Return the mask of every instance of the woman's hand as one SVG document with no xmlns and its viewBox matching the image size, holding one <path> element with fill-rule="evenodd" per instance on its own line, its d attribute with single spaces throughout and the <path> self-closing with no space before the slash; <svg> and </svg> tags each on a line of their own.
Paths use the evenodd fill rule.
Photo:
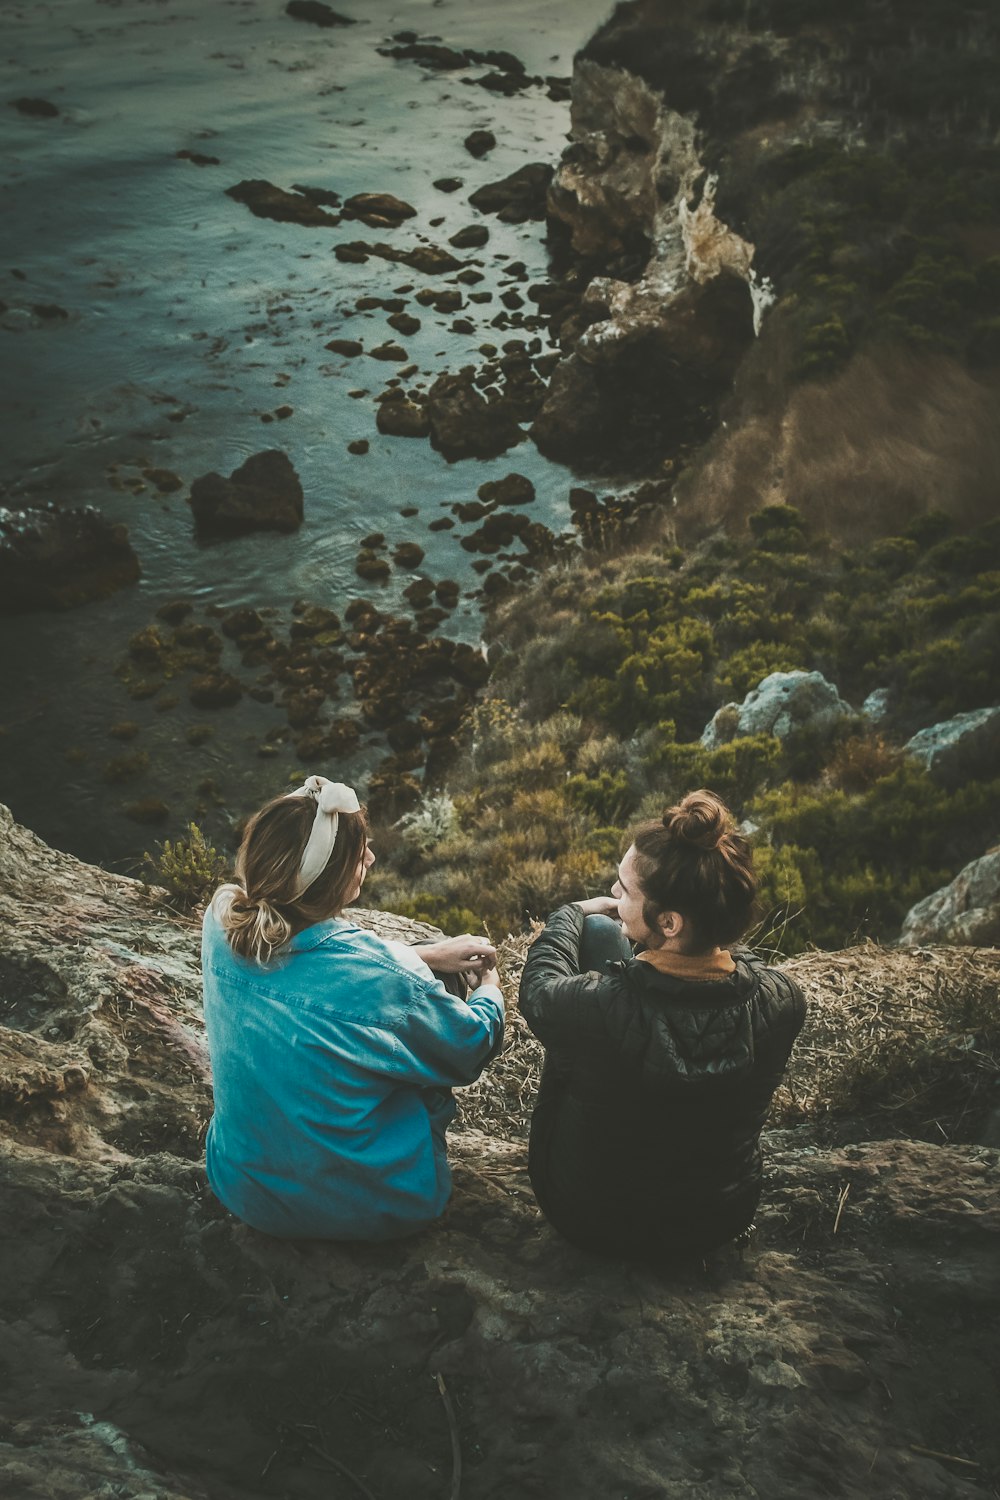
<svg viewBox="0 0 1000 1500">
<path fill-rule="evenodd" d="M 438 942 L 416 946 L 415 952 L 433 969 L 442 973 L 458 973 L 471 974 L 477 983 L 486 982 L 483 977 L 487 971 L 495 973 L 496 949 L 487 939 L 466 934 L 458 937 L 442 939 Z"/>
<path fill-rule="evenodd" d="M 610 896 L 597 896 L 574 903 L 587 915 L 606 915 L 614 918 L 618 918 L 618 900 Z"/>
</svg>

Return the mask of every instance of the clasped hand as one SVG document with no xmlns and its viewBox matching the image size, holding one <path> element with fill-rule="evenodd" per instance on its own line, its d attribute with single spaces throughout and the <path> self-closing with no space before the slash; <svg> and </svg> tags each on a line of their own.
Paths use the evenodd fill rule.
<svg viewBox="0 0 1000 1500">
<path fill-rule="evenodd" d="M 495 947 L 485 938 L 465 934 L 457 937 L 443 939 L 435 943 L 421 945 L 416 949 L 421 958 L 433 969 L 441 973 L 461 973 L 476 984 L 498 982 Z"/>
<path fill-rule="evenodd" d="M 619 914 L 619 904 L 616 898 L 609 896 L 598 896 L 574 902 L 586 915 L 605 915 L 617 919 Z"/>
</svg>

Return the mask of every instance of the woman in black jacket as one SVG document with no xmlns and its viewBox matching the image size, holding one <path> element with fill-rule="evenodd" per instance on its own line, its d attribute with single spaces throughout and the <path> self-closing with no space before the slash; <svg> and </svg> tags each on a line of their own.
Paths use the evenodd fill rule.
<svg viewBox="0 0 1000 1500">
<path fill-rule="evenodd" d="M 590 1249 L 645 1258 L 710 1249 L 738 1236 L 753 1220 L 761 1189 L 760 1132 L 805 1014 L 804 994 L 791 978 L 735 944 L 749 926 L 756 890 L 751 851 L 724 805 L 711 791 L 693 791 L 658 821 L 640 826 L 621 862 L 612 894 L 557 909 L 530 949 L 520 987 L 520 1011 L 546 1050 L 539 1096 L 530 1124 L 529 1173 L 539 1206 L 562 1235 Z"/>
</svg>

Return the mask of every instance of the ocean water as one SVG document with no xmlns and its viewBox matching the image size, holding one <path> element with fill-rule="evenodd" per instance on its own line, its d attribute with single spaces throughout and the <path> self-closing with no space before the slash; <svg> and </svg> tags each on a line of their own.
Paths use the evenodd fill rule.
<svg viewBox="0 0 1000 1500">
<path fill-rule="evenodd" d="M 366 356 L 344 361 L 323 348 L 332 337 L 401 341 L 426 387 L 440 371 L 483 362 L 478 346 L 533 334 L 494 328 L 507 260 L 523 260 L 531 283 L 546 276 L 544 225 L 506 226 L 468 206 L 469 193 L 531 161 L 556 161 L 569 127 L 569 106 L 535 87 L 508 99 L 470 83 L 488 67 L 433 73 L 415 62 L 381 57 L 376 49 L 401 29 L 454 46 L 513 51 L 532 74 L 568 76 L 574 53 L 611 9 L 606 0 L 539 5 L 522 0 L 359 0 L 334 6 L 358 24 L 324 30 L 288 17 L 280 0 L 56 0 L 0 5 L 2 85 L 0 183 L 0 370 L 3 384 L 0 504 L 90 504 L 127 525 L 142 567 L 141 582 L 107 599 L 64 614 L 39 613 L 0 620 L 0 800 L 55 845 L 129 869 L 154 840 L 178 832 L 193 815 L 220 829 L 282 785 L 295 752 L 271 762 L 258 752 L 284 720 L 279 708 L 250 701 L 213 713 L 192 709 L 178 683 L 179 704 L 131 700 L 115 671 L 130 637 L 177 597 L 204 608 L 250 605 L 285 618 L 298 598 L 338 609 L 360 594 L 389 611 L 409 613 L 401 592 L 415 577 L 396 568 L 387 586 L 365 585 L 353 572 L 360 539 L 374 529 L 425 548 L 420 574 L 459 581 L 463 598 L 442 632 L 475 642 L 482 626 L 471 555 L 458 545 L 464 528 L 434 533 L 428 525 L 487 481 L 517 470 L 537 487 L 530 518 L 568 530 L 568 490 L 580 477 L 543 459 L 528 440 L 496 460 L 448 463 L 424 441 L 379 436 L 373 399 L 396 368 Z M 305 488 L 305 523 L 296 535 L 260 534 L 206 546 L 196 542 L 186 498 L 191 480 L 212 469 L 227 474 L 253 453 L 274 446 L 287 451 Z M 412 302 L 420 287 L 456 285 L 373 257 L 364 266 L 338 262 L 333 245 L 356 238 L 439 244 L 473 221 L 488 224 L 488 245 L 459 255 L 482 272 L 494 302 L 463 307 L 476 331 L 456 334 L 448 317 Z M 359 191 L 389 191 L 415 207 L 417 215 L 393 231 L 373 230 L 358 222 L 314 228 L 259 219 L 224 191 L 247 177 L 333 189 L 344 199 Z M 356 299 L 403 288 L 422 329 L 400 340 L 381 310 L 356 312 Z M 151 832 L 124 816 L 125 801 L 159 797 L 172 809 L 169 823 Z M 131 749 L 147 752 L 149 768 L 126 787 L 107 782 L 107 760 Z M 472 129 L 492 129 L 498 146 L 478 162 L 462 146 Z M 50 100 L 59 116 L 37 119 L 9 106 L 19 96 Z M 147 467 L 175 472 L 184 488 L 164 495 L 141 477 Z M 109 737 L 108 726 L 127 718 L 141 727 L 128 747 Z M 196 748 L 185 737 L 192 722 L 212 723 L 214 736 Z M 374 751 L 364 744 L 345 772 L 361 776 Z M 182 149 L 220 158 L 203 168 L 177 156 Z M 432 187 L 444 175 L 464 180 L 452 195 Z M 348 441 L 369 439 L 368 455 L 350 456 Z M 294 409 L 285 420 L 261 421 L 284 404 Z M 66 317 L 33 311 L 55 304 Z"/>
</svg>

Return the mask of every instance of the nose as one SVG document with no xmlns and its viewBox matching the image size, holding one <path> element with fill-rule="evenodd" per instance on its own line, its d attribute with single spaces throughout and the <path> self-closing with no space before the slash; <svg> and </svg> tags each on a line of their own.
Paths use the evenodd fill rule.
<svg viewBox="0 0 1000 1500">
<path fill-rule="evenodd" d="M 614 899 L 618 900 L 622 897 L 623 893 L 620 883 L 616 880 L 611 889 L 611 894 Z"/>
<path fill-rule="evenodd" d="M 375 854 L 369 845 L 365 851 L 364 859 L 365 869 L 370 868 L 375 861 Z"/>
</svg>

